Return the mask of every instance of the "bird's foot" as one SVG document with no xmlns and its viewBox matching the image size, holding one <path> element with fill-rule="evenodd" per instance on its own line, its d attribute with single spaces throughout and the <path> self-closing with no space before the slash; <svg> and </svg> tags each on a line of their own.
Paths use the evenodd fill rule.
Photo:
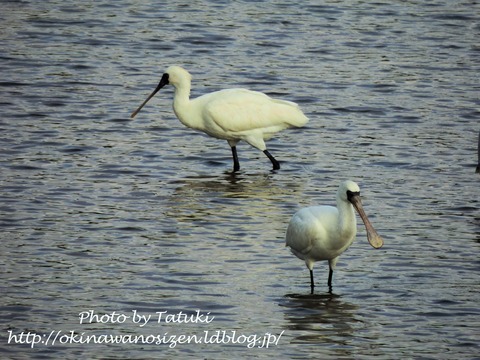
<svg viewBox="0 0 480 360">
<path fill-rule="evenodd" d="M 280 168 L 280 163 L 270 154 L 268 150 L 264 150 L 264 153 L 269 159 L 272 163 L 273 167 L 273 170 L 279 170 Z"/>
</svg>

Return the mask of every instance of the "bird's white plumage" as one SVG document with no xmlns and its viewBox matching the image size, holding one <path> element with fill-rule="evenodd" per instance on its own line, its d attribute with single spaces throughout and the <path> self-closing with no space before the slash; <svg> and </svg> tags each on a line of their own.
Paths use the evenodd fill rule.
<svg viewBox="0 0 480 360">
<path fill-rule="evenodd" d="M 309 121 L 295 102 L 274 99 L 260 92 L 237 88 L 218 91 L 206 94 L 191 100 L 190 96 L 191 84 L 191 75 L 184 69 L 178 66 L 169 66 L 158 87 L 132 115 L 133 118 L 155 93 L 166 84 L 172 84 L 175 89 L 173 108 L 178 119 L 187 127 L 204 132 L 213 137 L 220 139 L 227 140 L 234 154 L 234 169 L 238 171 L 239 165 L 235 146 L 240 141 L 244 141 L 264 152 L 272 162 L 275 170 L 279 168 L 279 164 L 267 150 L 264 140 L 269 140 L 275 133 L 290 127 L 301 127 Z"/>
<path fill-rule="evenodd" d="M 290 127 L 300 127 L 306 124 L 308 119 L 294 102 L 273 99 L 260 92 L 239 88 L 222 90 L 206 94 L 191 100 L 189 99 L 191 83 L 191 76 L 186 70 L 177 66 L 172 66 L 167 69 L 169 76 L 169 82 L 174 86 L 176 91 L 173 106 L 175 114 L 184 125 L 205 132 L 213 137 L 236 142 L 243 140 L 263 151 L 266 147 L 263 141 L 269 139 L 277 132 Z"/>
<path fill-rule="evenodd" d="M 336 197 L 336 207 L 330 206 L 317 206 L 309 207 L 299 210 L 292 218 L 288 226 L 286 234 L 286 244 L 297 257 L 303 260 L 310 271 L 311 288 L 312 294 L 314 289 L 313 266 L 316 261 L 329 260 L 329 269 L 328 285 L 332 290 L 332 275 L 339 257 L 354 241 L 356 234 L 356 219 L 354 210 L 356 210 L 364 223 L 369 243 L 375 248 L 383 247 L 383 240 L 373 227 L 364 211 L 360 198 L 360 188 L 355 182 L 347 180 L 340 184 Z"/>
<path fill-rule="evenodd" d="M 346 181 L 338 188 L 336 199 L 337 207 L 329 206 L 315 206 L 304 208 L 298 211 L 292 218 L 287 229 L 286 240 L 286 244 L 297 257 L 304 260 L 308 268 L 312 271 L 314 262 L 324 260 L 329 260 L 332 267 L 335 267 L 337 259 L 354 241 L 356 233 L 356 220 L 353 206 L 348 200 L 346 194 L 347 190 L 354 192 L 359 192 L 359 188 L 357 184 L 351 181 Z"/>
</svg>

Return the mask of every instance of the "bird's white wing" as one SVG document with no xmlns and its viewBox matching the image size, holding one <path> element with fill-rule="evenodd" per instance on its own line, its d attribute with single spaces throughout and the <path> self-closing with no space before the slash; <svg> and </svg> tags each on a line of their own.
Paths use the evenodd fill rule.
<svg viewBox="0 0 480 360">
<path fill-rule="evenodd" d="M 258 129 L 264 129 L 274 127 L 278 127 L 277 131 L 292 126 L 303 126 L 308 120 L 296 104 L 291 102 L 273 99 L 263 93 L 242 89 L 228 89 L 206 95 L 204 99 L 203 116 L 226 132 L 236 133 Z"/>
<path fill-rule="evenodd" d="M 308 254 L 312 249 L 315 244 L 315 248 L 322 247 L 323 240 L 328 238 L 329 224 L 331 221 L 335 221 L 337 209 L 335 207 L 327 206 L 316 206 L 300 209 L 292 218 L 287 229 L 286 240 L 286 246 L 289 246 L 295 254 Z"/>
</svg>

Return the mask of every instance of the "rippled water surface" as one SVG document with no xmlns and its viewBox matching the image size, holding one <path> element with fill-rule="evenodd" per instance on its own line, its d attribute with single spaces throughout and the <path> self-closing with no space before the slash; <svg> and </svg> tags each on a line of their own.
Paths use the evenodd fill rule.
<svg viewBox="0 0 480 360">
<path fill-rule="evenodd" d="M 292 3 L 285 1 L 169 1 L 156 3 L 131 0 L 83 2 L 63 1 L 1 1 L 0 158 L 1 315 L 0 352 L 2 358 L 127 359 L 163 358 L 362 359 L 373 358 L 478 359 L 480 338 L 479 321 L 480 176 L 475 173 L 480 101 L 480 5 L 475 1 L 384 2 L 342 1 Z M 306 127 L 282 132 L 267 144 L 283 167 L 274 173 L 266 156 L 244 143 L 238 147 L 242 171 L 233 175 L 229 144 L 183 127 L 171 110 L 172 87 L 165 87 L 132 122 L 128 116 L 155 87 L 163 71 L 171 64 L 181 64 L 193 74 L 192 97 L 227 87 L 245 87 L 299 103 L 310 120 Z M 316 263 L 317 292 L 310 296 L 308 269 L 283 246 L 288 219 L 302 206 L 334 203 L 338 182 L 348 178 L 360 183 L 365 209 L 386 243 L 382 250 L 371 249 L 362 226 L 352 247 L 340 257 L 335 274 L 333 295 L 328 293 L 326 263 Z M 121 336 L 118 344 L 99 344 L 109 336 Z M 94 315 L 81 321 L 79 313 Z"/>
</svg>

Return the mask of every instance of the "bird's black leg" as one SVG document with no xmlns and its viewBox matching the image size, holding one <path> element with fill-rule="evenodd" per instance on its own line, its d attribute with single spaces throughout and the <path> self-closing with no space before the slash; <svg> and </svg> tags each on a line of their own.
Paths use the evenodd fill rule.
<svg viewBox="0 0 480 360">
<path fill-rule="evenodd" d="M 236 149 L 236 146 L 233 146 L 231 147 L 232 151 L 234 166 L 233 171 L 236 172 L 240 170 L 240 166 Z"/>
<path fill-rule="evenodd" d="M 311 294 L 315 293 L 314 292 L 314 283 L 313 270 L 310 270 L 310 274 L 311 286 Z"/>
<path fill-rule="evenodd" d="M 330 267 L 329 271 L 328 284 L 329 288 L 329 292 L 332 293 L 332 281 L 333 271 Z"/>
<path fill-rule="evenodd" d="M 263 150 L 264 154 L 269 158 L 273 165 L 273 170 L 278 170 L 280 169 L 280 165 L 278 161 L 270 154 L 268 150 Z"/>
</svg>

